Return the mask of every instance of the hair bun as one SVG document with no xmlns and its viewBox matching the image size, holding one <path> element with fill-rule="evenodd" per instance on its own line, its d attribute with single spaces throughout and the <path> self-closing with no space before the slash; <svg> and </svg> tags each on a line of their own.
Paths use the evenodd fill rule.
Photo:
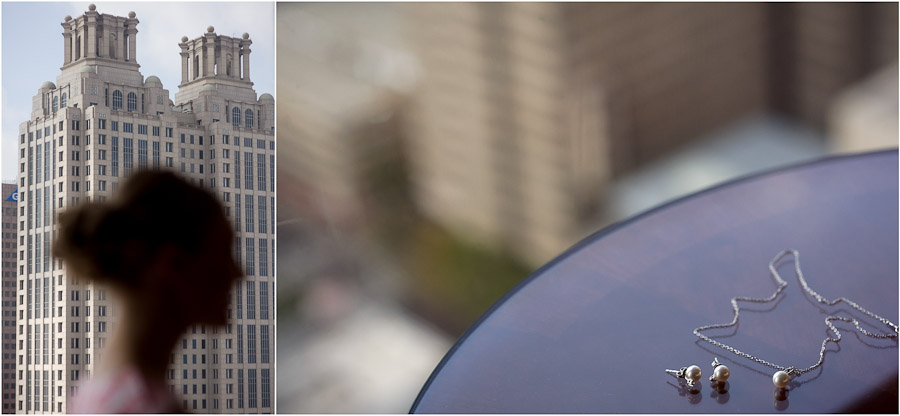
<svg viewBox="0 0 900 416">
<path fill-rule="evenodd" d="M 107 252 L 110 245 L 110 234 L 122 229 L 118 211 L 106 203 L 88 203 L 67 210 L 59 215 L 60 232 L 53 248 L 56 256 L 64 259 L 74 267 L 76 272 L 92 275 L 105 275 L 108 270 L 98 270 L 97 266 L 100 260 L 112 254 Z M 97 243 L 103 240 L 103 244 Z"/>
<path fill-rule="evenodd" d="M 137 172 L 125 180 L 116 195 L 108 202 L 91 202 L 71 208 L 59 215 L 60 227 L 54 247 L 54 255 L 67 262 L 67 266 L 76 273 L 99 282 L 117 284 L 121 287 L 138 287 L 158 263 L 158 255 L 162 249 L 174 249 L 180 260 L 195 262 L 211 238 L 226 238 L 230 243 L 232 236 L 230 225 L 214 195 L 206 190 L 193 185 L 171 172 L 145 172 Z"/>
</svg>

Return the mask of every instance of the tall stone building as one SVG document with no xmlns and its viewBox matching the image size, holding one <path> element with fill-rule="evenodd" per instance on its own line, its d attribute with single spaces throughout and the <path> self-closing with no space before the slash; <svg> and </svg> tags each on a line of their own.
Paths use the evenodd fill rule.
<svg viewBox="0 0 900 416">
<path fill-rule="evenodd" d="M 173 101 L 158 77 L 141 75 L 136 41 L 138 20 L 133 11 L 126 17 L 102 14 L 91 4 L 88 11 L 74 19 L 68 16 L 63 23 L 63 65 L 55 84 L 49 81 L 41 85 L 33 99 L 31 117 L 19 127 L 19 230 L 16 375 L 16 411 L 20 413 L 66 413 L 67 403 L 90 377 L 103 353 L 103 348 L 116 323 L 116 313 L 105 289 L 67 271 L 66 265 L 53 258 L 51 248 L 58 212 L 87 201 L 103 201 L 114 194 L 120 182 L 132 172 L 147 169 L 173 169 L 195 184 L 209 189 L 219 197 L 235 227 L 235 256 L 247 276 L 236 285 L 229 311 L 230 323 L 222 329 L 197 325 L 184 334 L 170 360 L 167 378 L 171 390 L 178 395 L 185 411 L 208 413 L 269 413 L 273 412 L 274 324 L 274 171 L 274 98 L 267 93 L 257 97 L 250 78 L 251 40 L 246 32 L 241 38 L 217 35 L 212 27 L 195 39 L 181 38 L 182 81 Z"/>
<path fill-rule="evenodd" d="M 513 252 L 535 265 L 540 265 L 590 232 L 607 182 L 675 150 L 694 139 L 754 113 L 776 112 L 822 130 L 829 101 L 843 88 L 897 59 L 897 4 L 831 4 L 546 3 L 431 3 L 411 5 L 410 20 L 425 75 L 408 113 L 412 128 L 407 149 L 416 203 L 425 214 L 444 225 Z"/>
<path fill-rule="evenodd" d="M 2 413 L 15 413 L 15 385 L 16 333 L 16 257 L 18 252 L 17 247 L 17 187 L 14 181 L 9 183 L 3 182 L 2 187 L 2 229 L 2 322 Z"/>
</svg>

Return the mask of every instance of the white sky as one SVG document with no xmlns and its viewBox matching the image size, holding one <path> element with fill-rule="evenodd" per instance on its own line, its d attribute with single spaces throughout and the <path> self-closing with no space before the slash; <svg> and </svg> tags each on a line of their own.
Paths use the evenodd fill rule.
<svg viewBox="0 0 900 416">
<path fill-rule="evenodd" d="M 246 31 L 253 42 L 251 49 L 251 79 L 258 94 L 267 93 L 274 95 L 275 2 L 156 2 L 95 2 L 98 12 L 122 16 L 133 10 L 138 20 L 137 54 L 140 71 L 145 78 L 151 75 L 158 76 L 173 98 L 181 79 L 180 49 L 177 45 L 183 35 L 193 39 L 205 33 L 207 26 L 213 25 L 217 34 L 239 36 Z M 16 140 L 19 124 L 30 116 L 32 98 L 44 81 L 55 82 L 63 62 L 63 41 L 61 24 L 67 14 L 76 17 L 88 10 L 89 2 L 57 3 L 18 3 L 2 2 L 2 64 L 0 68 L 0 83 L 2 87 L 2 180 L 16 180 Z"/>
</svg>

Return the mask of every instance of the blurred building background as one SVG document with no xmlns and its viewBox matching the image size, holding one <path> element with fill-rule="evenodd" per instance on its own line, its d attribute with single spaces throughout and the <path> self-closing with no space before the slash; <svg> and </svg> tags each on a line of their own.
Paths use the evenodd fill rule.
<svg viewBox="0 0 900 416">
<path fill-rule="evenodd" d="M 455 339 L 507 289 L 574 243 L 605 226 L 672 199 L 739 176 L 830 154 L 898 146 L 897 3 L 751 3 L 729 4 L 527 3 L 317 4 L 278 4 L 278 98 L 279 172 L 278 410 L 282 412 L 406 412 L 425 380 Z"/>
</svg>

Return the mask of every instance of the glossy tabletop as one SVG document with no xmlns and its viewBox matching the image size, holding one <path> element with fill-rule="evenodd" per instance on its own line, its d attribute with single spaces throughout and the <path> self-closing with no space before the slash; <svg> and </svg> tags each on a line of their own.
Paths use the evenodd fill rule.
<svg viewBox="0 0 900 416">
<path fill-rule="evenodd" d="M 897 412 L 898 345 L 896 339 L 873 339 L 860 335 L 851 323 L 837 322 L 843 341 L 828 346 L 823 367 L 796 378 L 783 395 L 772 384 L 773 370 L 698 339 L 691 331 L 702 325 L 732 321 L 731 297 L 769 297 L 777 287 L 766 266 L 782 249 L 798 249 L 803 273 L 810 286 L 827 299 L 845 297 L 897 324 L 898 320 L 898 152 L 890 151 L 828 159 L 738 180 L 677 200 L 592 235 L 534 273 L 503 297 L 462 336 L 425 384 L 411 411 L 418 413 L 644 413 Z M 884 332 L 887 328 L 846 306 L 821 306 L 800 288 L 790 255 L 777 266 L 788 286 L 772 304 L 742 304 L 738 327 L 708 331 L 710 337 L 776 364 L 806 368 L 816 362 L 827 331 L 824 318 L 831 314 L 856 317 L 867 329 Z M 704 373 L 697 391 L 690 391 L 663 370 L 698 364 Z M 714 356 L 732 370 L 728 385 L 715 387 L 708 381 Z"/>
</svg>

